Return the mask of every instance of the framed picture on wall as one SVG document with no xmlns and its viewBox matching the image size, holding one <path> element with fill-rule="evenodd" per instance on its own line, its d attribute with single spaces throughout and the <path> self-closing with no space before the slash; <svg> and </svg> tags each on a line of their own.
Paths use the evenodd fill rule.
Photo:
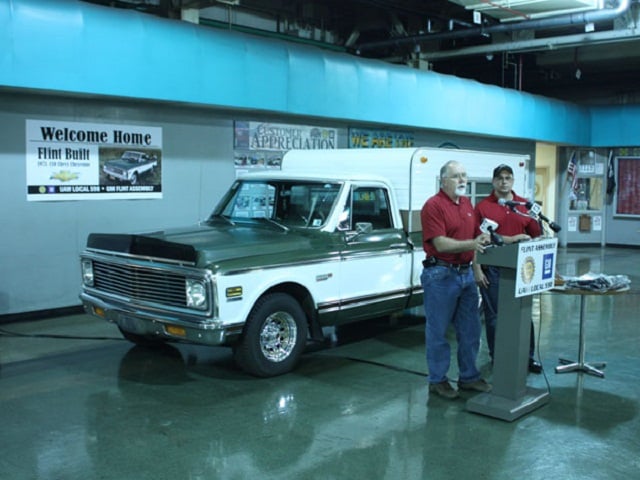
<svg viewBox="0 0 640 480">
<path fill-rule="evenodd" d="M 616 190 L 614 197 L 614 212 L 616 217 L 640 217 L 640 157 L 625 157 L 621 156 L 616 158 L 616 164 L 615 168 L 617 173 Z"/>
</svg>

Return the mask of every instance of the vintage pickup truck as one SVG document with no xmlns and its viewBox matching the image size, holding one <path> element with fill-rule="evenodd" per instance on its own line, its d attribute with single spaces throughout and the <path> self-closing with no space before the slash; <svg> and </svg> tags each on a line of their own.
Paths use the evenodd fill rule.
<svg viewBox="0 0 640 480">
<path fill-rule="evenodd" d="M 422 305 L 420 278 L 424 253 L 421 244 L 420 210 L 426 198 L 438 192 L 440 167 L 450 159 L 462 161 L 467 169 L 472 190 L 483 184 L 485 196 L 490 190 L 491 170 L 500 163 L 512 165 L 521 192 L 528 179 L 528 156 L 429 148 L 291 151 L 284 156 L 281 170 L 244 174 L 235 181 L 208 219 L 194 226 L 135 234 L 91 233 L 81 257 L 82 283 L 81 299 L 87 312 L 115 323 L 126 338 L 138 344 L 154 345 L 169 341 L 232 346 L 236 363 L 249 374 L 267 377 L 291 371 L 310 340 L 323 340 L 322 327 L 378 317 Z"/>
<path fill-rule="evenodd" d="M 143 174 L 151 172 L 158 166 L 158 161 L 155 155 L 140 151 L 124 151 L 120 159 L 104 162 L 103 170 L 107 177 L 129 183 L 132 185 L 136 185 Z"/>
</svg>

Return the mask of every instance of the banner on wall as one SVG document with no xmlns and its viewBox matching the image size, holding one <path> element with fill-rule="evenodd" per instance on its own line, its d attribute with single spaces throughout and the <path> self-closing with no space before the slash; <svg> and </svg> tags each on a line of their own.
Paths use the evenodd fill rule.
<svg viewBox="0 0 640 480">
<path fill-rule="evenodd" d="M 162 198 L 162 131 L 160 127 L 34 120 L 28 119 L 26 123 L 26 167 L 27 201 L 89 200 Z"/>
<path fill-rule="evenodd" d="M 620 156 L 616 158 L 617 183 L 618 185 L 617 192 L 614 198 L 614 217 L 638 218 L 640 215 L 640 155 L 636 156 Z"/>
<path fill-rule="evenodd" d="M 234 163 L 236 169 L 280 169 L 283 155 L 290 149 L 337 149 L 337 129 L 313 126 L 295 125 L 263 122 L 243 121 L 234 121 Z"/>
<path fill-rule="evenodd" d="M 349 148 L 397 148 L 414 147 L 415 143 L 414 134 L 407 132 L 353 128 L 349 128 Z"/>
</svg>

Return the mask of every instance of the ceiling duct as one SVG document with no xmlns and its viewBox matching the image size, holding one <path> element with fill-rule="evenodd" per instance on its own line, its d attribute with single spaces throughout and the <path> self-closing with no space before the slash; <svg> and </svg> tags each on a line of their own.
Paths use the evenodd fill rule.
<svg viewBox="0 0 640 480">
<path fill-rule="evenodd" d="M 449 0 L 464 7 L 468 10 L 481 13 L 490 16 L 503 22 L 523 20 L 528 20 L 573 13 L 602 9 L 603 0 L 494 0 L 490 1 L 484 0 Z"/>
<path fill-rule="evenodd" d="M 424 42 L 466 38 L 473 36 L 487 36 L 491 34 L 529 30 L 538 30 L 600 22 L 613 19 L 627 11 L 630 5 L 630 0 L 618 0 L 616 7 L 587 12 L 567 14 L 534 20 L 526 20 L 514 23 L 503 23 L 494 25 L 470 28 L 437 33 L 416 35 L 360 44 L 353 47 L 356 53 L 393 46 L 412 45 L 420 44 Z"/>
</svg>

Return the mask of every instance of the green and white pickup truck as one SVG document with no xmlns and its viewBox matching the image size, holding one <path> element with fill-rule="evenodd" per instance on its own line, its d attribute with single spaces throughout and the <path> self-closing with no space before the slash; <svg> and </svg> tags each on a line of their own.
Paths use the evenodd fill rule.
<svg viewBox="0 0 640 480">
<path fill-rule="evenodd" d="M 405 149 L 289 151 L 283 158 L 281 170 L 240 175 L 207 220 L 190 227 L 136 234 L 90 233 L 81 261 L 83 288 L 80 296 L 87 312 L 115 323 L 126 338 L 138 344 L 152 345 L 171 342 L 232 346 L 236 363 L 246 372 L 263 377 L 283 374 L 293 369 L 309 340 L 323 340 L 322 328 L 399 312 L 423 304 L 420 276 L 424 254 L 421 244 L 420 210 L 425 200 L 438 191 L 440 167 L 450 159 L 459 160 L 466 166 L 470 181 L 490 182 L 492 168 L 501 163 L 512 165 L 516 179 L 526 186 L 528 156 L 429 148 Z"/>
<path fill-rule="evenodd" d="M 120 159 L 107 161 L 103 167 L 104 172 L 108 178 L 115 179 L 135 185 L 138 184 L 140 177 L 146 173 L 152 172 L 158 165 L 158 161 L 156 156 L 142 151 L 128 151 L 124 151 Z"/>
</svg>

